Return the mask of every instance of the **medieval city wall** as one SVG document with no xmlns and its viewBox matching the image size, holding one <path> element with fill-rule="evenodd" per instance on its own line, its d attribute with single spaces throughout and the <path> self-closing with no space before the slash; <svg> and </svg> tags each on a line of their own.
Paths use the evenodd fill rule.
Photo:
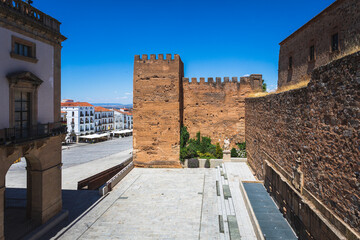
<svg viewBox="0 0 360 240">
<path fill-rule="evenodd" d="M 241 78 L 239 82 L 237 76 L 230 79 L 226 77 L 222 79 L 218 78 L 208 78 L 207 83 L 204 78 L 200 78 L 199 81 L 195 78 L 191 78 L 191 82 L 187 77 L 183 79 L 184 99 L 184 124 L 188 129 L 191 138 L 195 138 L 196 133 L 200 131 L 202 136 L 206 136 L 211 138 L 213 143 L 219 142 L 222 145 L 227 136 L 230 140 L 231 144 L 234 145 L 238 142 L 245 142 L 245 98 L 252 90 L 249 79 L 247 78 Z"/>
<path fill-rule="evenodd" d="M 268 190 L 274 194 L 281 208 L 286 209 L 284 215 L 299 212 L 291 217 L 292 222 L 303 224 L 311 234 L 316 234 L 321 239 L 327 231 L 321 224 L 326 225 L 315 217 L 315 211 L 305 212 L 304 201 L 296 203 L 295 190 L 290 190 L 291 184 L 282 184 L 285 182 L 290 183 L 296 158 L 301 159 L 304 178 L 303 195 L 333 224 L 350 239 L 356 239 L 345 226 L 350 226 L 355 232 L 360 233 L 360 167 L 359 163 L 360 155 L 360 51 L 314 70 L 308 87 L 258 98 L 246 98 L 245 103 L 246 136 L 248 159 L 249 163 L 259 179 L 264 179 Z"/>
<path fill-rule="evenodd" d="M 173 60 L 171 54 L 167 54 L 165 59 L 162 54 L 156 55 L 152 54 L 149 59 L 147 55 L 135 56 L 134 67 L 134 90 L 133 99 L 134 105 L 133 146 L 134 164 L 138 167 L 180 167 L 180 129 L 182 125 L 187 126 L 191 137 L 195 137 L 196 133 L 200 131 L 203 136 L 210 137 L 214 143 L 218 142 L 222 143 L 227 136 L 233 145 L 245 141 L 245 97 L 253 90 L 258 91 L 262 89 L 262 74 L 253 74 L 247 77 L 241 77 L 239 82 L 237 77 L 230 78 L 209 78 L 207 82 L 202 77 L 198 83 L 194 77 L 190 83 L 188 78 L 183 78 L 184 74 L 183 64 L 179 55 L 175 55 Z"/>
<path fill-rule="evenodd" d="M 134 109 L 133 114 L 133 154 L 135 167 L 180 167 L 179 155 L 180 147 L 180 128 L 182 121 L 182 88 L 183 64 L 179 56 L 175 55 L 173 59 L 171 54 L 167 54 L 165 59 L 161 53 L 157 59 L 155 55 L 151 55 L 149 60 L 147 55 L 135 56 L 134 66 L 133 97 L 133 105 Z"/>
</svg>

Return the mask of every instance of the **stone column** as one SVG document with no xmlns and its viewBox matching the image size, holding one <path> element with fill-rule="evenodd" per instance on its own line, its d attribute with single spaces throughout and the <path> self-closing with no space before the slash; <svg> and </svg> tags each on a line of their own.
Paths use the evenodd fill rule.
<svg viewBox="0 0 360 240">
<path fill-rule="evenodd" d="M 4 215 L 5 203 L 4 205 L 5 197 L 5 186 L 1 186 L 3 187 L 0 187 L 0 240 L 3 240 L 4 238 Z"/>
<path fill-rule="evenodd" d="M 43 170 L 31 170 L 31 218 L 38 224 L 42 224 L 44 223 L 61 211 L 62 207 L 61 182 L 61 163 L 50 168 Z"/>
<path fill-rule="evenodd" d="M 32 199 L 32 186 L 31 167 L 29 166 L 26 167 L 27 175 L 27 199 L 26 203 L 27 203 L 26 209 L 27 207 L 26 213 L 26 217 L 29 219 L 31 219 L 32 204 L 31 205 Z"/>
</svg>

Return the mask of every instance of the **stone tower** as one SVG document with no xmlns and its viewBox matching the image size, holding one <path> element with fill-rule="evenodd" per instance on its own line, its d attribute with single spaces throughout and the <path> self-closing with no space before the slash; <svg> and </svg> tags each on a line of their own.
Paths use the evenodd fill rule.
<svg viewBox="0 0 360 240">
<path fill-rule="evenodd" d="M 136 55 L 134 61 L 133 96 L 134 100 L 133 104 L 134 110 L 133 116 L 134 120 L 133 154 L 135 167 L 180 167 L 179 157 L 180 149 L 180 127 L 182 123 L 183 104 L 182 79 L 184 75 L 183 64 L 179 55 L 175 55 L 173 60 L 171 54 L 166 54 L 165 60 L 163 54 L 159 54 L 157 59 L 155 54 L 151 54 L 149 60 L 147 55 Z"/>
</svg>

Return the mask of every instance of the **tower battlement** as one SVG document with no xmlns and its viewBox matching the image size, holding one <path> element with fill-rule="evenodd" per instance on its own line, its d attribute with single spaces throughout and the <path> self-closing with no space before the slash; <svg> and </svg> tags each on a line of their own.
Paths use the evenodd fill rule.
<svg viewBox="0 0 360 240">
<path fill-rule="evenodd" d="M 182 79 L 184 84 L 212 84 L 216 86 L 217 85 L 223 85 L 229 83 L 229 84 L 236 83 L 239 85 L 243 85 L 247 84 L 250 85 L 253 90 L 258 90 L 262 88 L 262 75 L 260 74 L 252 74 L 249 76 L 237 78 L 239 77 L 235 77 L 208 77 L 206 82 L 206 78 L 202 77 L 200 77 L 198 82 L 198 78 L 185 78 L 185 77 Z"/>
<path fill-rule="evenodd" d="M 174 56 L 171 55 L 173 54 L 166 54 L 164 59 L 164 54 L 157 54 L 159 55 L 154 54 L 150 54 L 150 59 L 148 54 L 143 54 L 141 55 L 135 55 L 135 61 L 152 61 L 156 60 L 161 61 L 169 61 L 180 60 L 180 56 L 178 54 L 174 54 Z"/>
</svg>

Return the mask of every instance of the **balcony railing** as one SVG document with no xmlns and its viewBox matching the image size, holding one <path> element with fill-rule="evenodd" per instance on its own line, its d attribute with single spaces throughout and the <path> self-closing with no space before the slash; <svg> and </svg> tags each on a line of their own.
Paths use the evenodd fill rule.
<svg viewBox="0 0 360 240">
<path fill-rule="evenodd" d="M 53 18 L 49 16 L 21 0 L 0 0 L 0 5 L 1 5 L 26 17 L 30 18 L 36 22 L 41 24 L 50 29 L 57 32 L 60 32 L 60 22 Z"/>
<path fill-rule="evenodd" d="M 66 133 L 67 129 L 66 125 L 62 125 L 60 121 L 56 123 L 40 124 L 33 126 L 28 129 L 24 130 L 21 130 L 16 128 L 12 128 L 0 129 L 0 145 L 15 143 L 20 143 L 24 142 L 38 139 L 46 137 L 55 136 Z"/>
</svg>

